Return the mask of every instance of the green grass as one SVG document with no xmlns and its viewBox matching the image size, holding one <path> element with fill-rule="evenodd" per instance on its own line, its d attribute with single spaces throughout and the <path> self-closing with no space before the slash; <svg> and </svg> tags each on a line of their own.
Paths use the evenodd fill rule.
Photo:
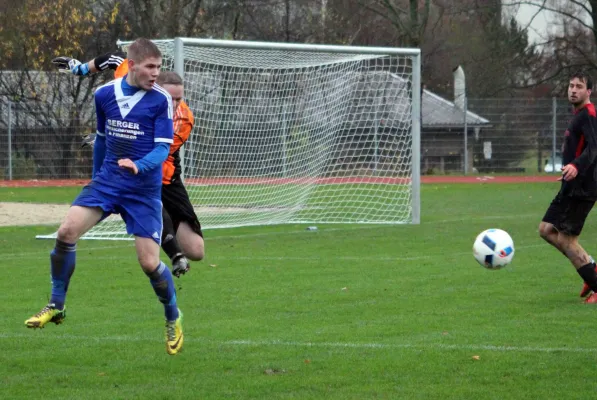
<svg viewBox="0 0 597 400">
<path fill-rule="evenodd" d="M 22 202 L 45 203 L 59 203 L 63 204 L 67 203 L 71 203 L 81 190 L 81 187 L 0 187 L 0 202 Z"/>
<path fill-rule="evenodd" d="M 138 265 L 131 242 L 87 241 L 79 242 L 77 270 L 70 285 L 66 323 L 36 331 L 27 330 L 22 322 L 46 303 L 49 295 L 48 262 L 52 242 L 35 240 L 35 235 L 51 232 L 53 227 L 0 227 L 1 272 L 0 312 L 0 398 L 111 399 L 585 399 L 596 397 L 595 307 L 582 304 L 577 296 L 582 282 L 565 258 L 538 239 L 537 225 L 558 187 L 554 184 L 423 185 L 422 224 L 415 226 L 325 225 L 308 232 L 303 225 L 270 226 L 206 231 L 206 260 L 194 264 L 190 273 L 177 281 L 180 306 L 185 316 L 185 352 L 170 358 L 164 349 L 162 310 Z M 513 264 L 501 271 L 488 271 L 477 265 L 470 252 L 475 235 L 492 226 L 510 231 L 517 249 Z M 0 200 L 67 202 L 74 198 L 70 188 L 50 189 L 0 189 Z M 581 238 L 588 250 L 597 253 L 593 239 L 597 234 L 595 219 L 590 217 Z"/>
<path fill-rule="evenodd" d="M 545 173 L 544 169 L 547 160 L 551 160 L 552 154 L 551 150 L 547 151 L 543 150 L 541 154 L 541 158 L 538 169 L 538 163 L 539 159 L 536 148 L 525 152 L 525 157 L 519 162 L 517 166 L 525 168 L 523 175 L 552 175 L 552 173 Z"/>
</svg>

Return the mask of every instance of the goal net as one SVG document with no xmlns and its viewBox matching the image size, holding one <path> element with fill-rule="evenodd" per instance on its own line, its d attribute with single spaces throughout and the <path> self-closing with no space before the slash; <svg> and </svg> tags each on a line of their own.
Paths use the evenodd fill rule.
<svg viewBox="0 0 597 400">
<path fill-rule="evenodd" d="M 175 70 L 184 77 L 185 100 L 194 113 L 196 124 L 188 142 L 182 147 L 184 181 L 203 227 L 212 228 L 294 223 L 361 223 L 394 224 L 419 222 L 420 53 L 418 49 L 404 49 L 314 45 L 301 45 L 176 38 L 156 42 L 163 53 L 163 68 Z M 85 237 L 99 239 L 126 238 L 124 225 L 117 215 L 95 226 Z"/>
</svg>

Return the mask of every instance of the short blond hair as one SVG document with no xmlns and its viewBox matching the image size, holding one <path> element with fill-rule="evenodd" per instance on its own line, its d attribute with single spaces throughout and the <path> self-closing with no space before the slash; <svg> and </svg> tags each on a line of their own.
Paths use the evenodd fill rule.
<svg viewBox="0 0 597 400">
<path fill-rule="evenodd" d="M 136 63 L 141 63 L 146 59 L 151 57 L 160 58 L 163 56 L 157 46 L 151 41 L 147 39 L 143 38 L 139 38 L 132 43 L 129 47 L 127 51 L 127 57 L 132 60 Z"/>
<path fill-rule="evenodd" d="M 157 83 L 161 86 L 166 85 L 183 85 L 183 80 L 179 74 L 173 71 L 161 71 L 157 79 Z"/>
</svg>

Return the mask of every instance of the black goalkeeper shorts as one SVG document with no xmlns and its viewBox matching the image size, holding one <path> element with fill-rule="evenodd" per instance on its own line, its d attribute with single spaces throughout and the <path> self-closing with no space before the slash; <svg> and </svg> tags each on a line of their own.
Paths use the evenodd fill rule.
<svg viewBox="0 0 597 400">
<path fill-rule="evenodd" d="M 569 235 L 579 236 L 582 230 L 587 217 L 594 205 L 596 201 L 565 196 L 558 192 L 548 208 L 544 216 L 542 221 L 552 224 L 559 232 Z"/>
<path fill-rule="evenodd" d="M 188 193 L 181 180 L 178 179 L 167 185 L 162 185 L 162 200 L 163 206 L 170 216 L 174 227 L 176 233 L 181 222 L 186 222 L 194 232 L 203 237 L 201 225 L 190 201 Z"/>
</svg>

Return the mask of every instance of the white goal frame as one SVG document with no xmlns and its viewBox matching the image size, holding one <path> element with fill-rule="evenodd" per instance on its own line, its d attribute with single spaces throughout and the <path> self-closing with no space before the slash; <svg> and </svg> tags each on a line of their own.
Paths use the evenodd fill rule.
<svg viewBox="0 0 597 400">
<path fill-rule="evenodd" d="M 368 221 L 366 214 L 344 220 L 311 218 L 305 219 L 290 217 L 286 219 L 277 216 L 268 221 L 267 219 L 255 221 L 222 224 L 218 222 L 212 223 L 202 216 L 201 208 L 202 204 L 195 204 L 200 221 L 205 229 L 226 227 L 288 223 L 353 223 L 400 224 L 404 223 L 419 224 L 421 215 L 420 196 L 420 146 L 421 124 L 421 49 L 407 48 L 373 47 L 260 42 L 202 39 L 178 37 L 174 39 L 154 40 L 165 56 L 163 68 L 176 71 L 183 79 L 190 74 L 185 58 L 185 52 L 190 51 L 194 48 L 213 49 L 217 51 L 262 52 L 288 52 L 288 54 L 325 53 L 331 58 L 337 55 L 360 57 L 365 60 L 375 58 L 399 58 L 404 61 L 410 73 L 406 74 L 407 78 L 396 77 L 405 83 L 408 101 L 403 108 L 411 114 L 404 114 L 410 126 L 410 145 L 407 149 L 409 161 L 407 176 L 397 178 L 389 175 L 384 177 L 386 185 L 400 184 L 409 186 L 408 202 L 407 206 L 408 218 L 399 220 L 390 217 L 387 221 L 376 218 Z M 112 230 L 107 234 L 99 228 L 104 224 L 115 224 L 115 219 L 111 218 L 106 222 L 102 222 L 83 237 L 85 239 L 131 239 L 124 232 L 124 225 L 116 232 Z M 189 153 L 188 144 L 180 149 L 183 162 L 183 175 L 188 188 L 194 185 L 193 180 L 187 180 L 187 167 Z M 201 135 L 201 116 L 191 107 L 196 119 L 196 126 L 188 143 L 192 143 L 194 135 Z M 315 185 L 335 184 L 325 178 L 309 176 L 309 183 Z M 359 191 L 358 184 L 370 185 L 372 181 L 365 176 L 358 179 L 347 180 Z M 132 42 L 118 41 L 118 45 L 126 47 Z M 381 67 L 374 67 L 373 72 L 381 71 Z M 242 179 L 238 179 L 234 184 L 242 184 Z M 193 202 L 192 189 L 188 191 Z M 185 79 L 185 87 L 190 82 Z M 383 72 L 387 75 L 394 75 L 389 72 Z M 251 70 L 251 66 L 247 65 L 246 69 Z M 314 66 L 319 68 L 324 64 Z M 56 237 L 53 235 L 41 237 Z M 328 63 L 333 64 L 335 60 Z"/>
</svg>

